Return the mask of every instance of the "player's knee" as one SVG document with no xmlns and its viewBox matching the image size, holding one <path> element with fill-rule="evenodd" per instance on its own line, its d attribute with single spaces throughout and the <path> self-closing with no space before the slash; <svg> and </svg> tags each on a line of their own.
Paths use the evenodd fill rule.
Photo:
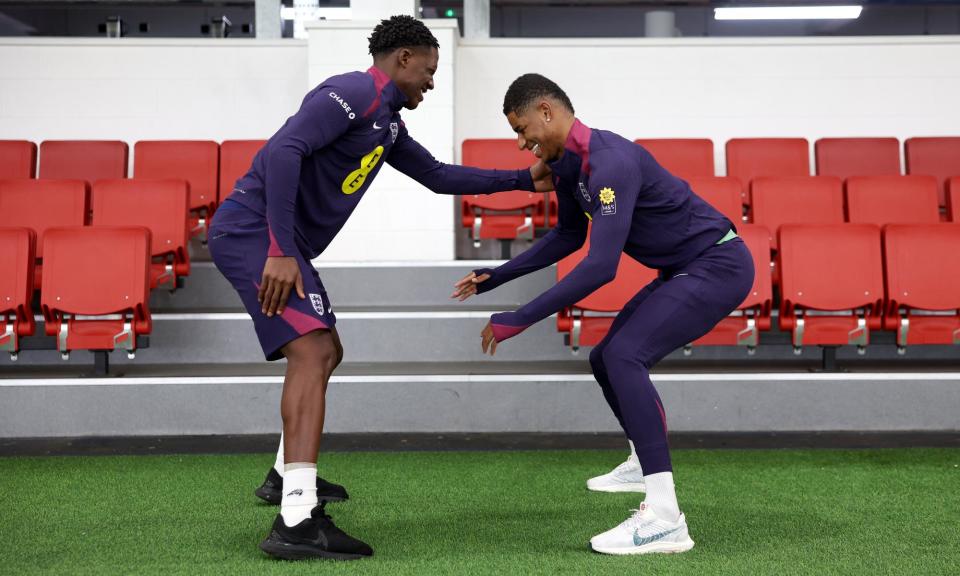
<svg viewBox="0 0 960 576">
<path fill-rule="evenodd" d="M 289 369 L 297 371 L 307 371 L 325 379 L 330 375 L 339 362 L 342 352 L 338 352 L 337 348 L 330 340 L 319 335 L 308 335 L 291 342 L 285 349 L 285 355 L 287 359 Z"/>
<path fill-rule="evenodd" d="M 646 370 L 649 365 L 645 358 L 644 350 L 638 350 L 636 346 L 629 342 L 625 342 L 615 339 L 605 346 L 600 354 L 602 363 L 608 372 L 621 367 L 628 367 L 635 370 L 637 369 Z"/>
</svg>

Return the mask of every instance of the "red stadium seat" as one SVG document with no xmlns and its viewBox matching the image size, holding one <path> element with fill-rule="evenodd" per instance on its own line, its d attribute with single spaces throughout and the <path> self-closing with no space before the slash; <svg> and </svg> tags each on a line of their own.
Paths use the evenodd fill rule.
<svg viewBox="0 0 960 576">
<path fill-rule="evenodd" d="M 80 180 L 0 180 L 0 226 L 28 227 L 37 234 L 36 255 L 39 262 L 43 259 L 43 241 L 46 230 L 53 227 L 72 226 L 83 226 L 87 222 L 88 204 L 87 184 Z M 42 284 L 42 270 L 39 264 L 35 268 L 34 286 L 39 289 Z"/>
<path fill-rule="evenodd" d="M 905 148 L 906 168 L 908 174 L 935 176 L 938 180 L 940 205 L 945 206 L 945 189 L 946 181 L 952 177 L 960 175 L 960 136 L 956 137 L 924 137 L 910 138 L 905 141 Z"/>
<path fill-rule="evenodd" d="M 77 179 L 84 180 L 91 184 L 100 179 L 121 179 L 127 177 L 128 154 L 128 145 L 122 141 L 81 141 L 43 141 L 40 146 L 39 179 Z"/>
<path fill-rule="evenodd" d="M 134 171 L 134 178 L 161 179 L 182 179 L 188 181 L 190 193 L 190 210 L 196 214 L 191 221 L 191 235 L 206 238 L 206 226 L 218 203 L 217 193 L 219 173 L 219 145 L 212 141 L 140 141 L 135 144 Z"/>
<path fill-rule="evenodd" d="M 849 178 L 846 182 L 847 220 L 852 223 L 871 223 L 881 226 L 891 223 L 909 224 L 914 223 L 936 223 L 940 221 L 940 216 L 937 195 L 937 182 L 933 176 L 895 176 L 857 176 Z"/>
<path fill-rule="evenodd" d="M 947 183 L 946 208 L 947 215 L 950 221 L 956 223 L 960 223 L 960 176 L 950 178 Z"/>
<path fill-rule="evenodd" d="M 25 228 L 0 228 L 0 268 L 3 272 L 0 276 L 0 350 L 8 352 L 13 360 L 17 359 L 20 338 L 32 335 L 35 331 L 35 323 L 31 305 L 33 293 L 33 275 L 36 235 L 32 230 Z"/>
<path fill-rule="evenodd" d="M 234 189 L 236 181 L 247 173 L 251 167 L 253 159 L 258 151 L 264 146 L 267 140 L 229 140 L 221 143 L 220 150 L 219 195 L 220 200 L 226 199 Z"/>
<path fill-rule="evenodd" d="M 25 179 L 34 178 L 36 173 L 37 147 L 33 142 L 17 140 L 0 140 L 0 179 Z"/>
<path fill-rule="evenodd" d="M 897 344 L 902 353 L 908 344 L 947 344 L 960 345 L 960 224 L 938 224 L 925 225 L 889 225 L 884 230 L 887 296 L 886 329 L 897 330 Z"/>
<path fill-rule="evenodd" d="M 715 173 L 714 158 L 714 146 L 712 140 L 708 139 L 638 139 L 634 141 L 649 151 L 661 166 L 677 177 L 687 180 L 694 178 L 713 177 Z"/>
<path fill-rule="evenodd" d="M 151 333 L 151 319 L 148 307 L 150 252 L 150 231 L 140 227 L 90 227 L 56 228 L 48 230 L 44 239 L 45 269 L 45 284 L 40 295 L 46 334 L 57 337 L 57 348 L 65 358 L 74 350 L 107 351 L 123 348 L 132 358 L 137 346 L 137 336 Z"/>
<path fill-rule="evenodd" d="M 778 228 L 784 224 L 823 224 L 844 223 L 844 215 L 842 183 L 838 178 L 823 176 L 807 176 L 788 178 L 772 178 L 762 177 L 753 181 L 753 188 L 752 222 L 765 227 L 772 233 L 772 247 L 777 248 L 776 237 Z"/>
<path fill-rule="evenodd" d="M 551 192 L 549 206 L 544 200 L 544 194 L 524 191 L 514 191 L 485 195 L 466 195 L 461 197 L 461 215 L 462 225 L 471 229 L 471 235 L 476 247 L 482 239 L 493 239 L 510 240 L 518 238 L 533 239 L 535 226 L 552 226 L 556 221 L 556 200 Z M 462 158 L 464 165 L 493 169 L 518 169 L 528 167 L 537 160 L 528 150 L 519 150 L 515 139 L 476 139 L 463 141 Z M 548 225 L 546 215 L 548 210 L 550 216 Z"/>
<path fill-rule="evenodd" d="M 823 138 L 815 142 L 815 155 L 817 175 L 834 176 L 843 179 L 854 176 L 868 176 L 897 175 L 901 174 L 899 141 L 895 138 Z"/>
<path fill-rule="evenodd" d="M 768 230 L 762 226 L 743 224 L 738 229 L 738 233 L 744 241 L 752 254 L 755 268 L 755 278 L 750 293 L 735 311 L 721 322 L 710 332 L 693 343 L 693 346 L 714 345 L 735 345 L 746 346 L 751 355 L 759 342 L 759 332 L 771 330 L 771 313 L 773 298 L 770 259 L 770 235 Z"/>
<path fill-rule="evenodd" d="M 809 156 L 809 144 L 805 138 L 739 138 L 729 140 L 726 144 L 726 159 L 727 175 L 739 178 L 743 186 L 744 204 L 749 205 L 751 201 L 752 180 L 759 177 L 801 177 L 810 175 Z"/>
<path fill-rule="evenodd" d="M 884 291 L 880 230 L 877 226 L 866 224 L 806 225 L 785 224 L 779 231 L 779 258 L 782 282 L 780 313 L 780 329 L 791 333 L 791 339 L 796 353 L 805 345 L 821 345 L 828 346 L 855 345 L 862 354 L 869 342 L 869 332 L 880 328 Z"/>
<path fill-rule="evenodd" d="M 736 225 L 743 223 L 743 212 L 741 196 L 742 186 L 738 179 L 731 177 L 694 177 L 687 180 L 693 192 L 717 209 Z"/>
<path fill-rule="evenodd" d="M 622 254 L 615 279 L 597 290 L 570 308 L 560 311 L 557 322 L 558 331 L 569 335 L 569 343 L 575 352 L 581 346 L 593 346 L 600 342 L 609 330 L 615 316 L 632 297 L 657 277 L 657 271 L 647 268 L 626 254 Z M 557 267 L 558 281 L 570 273 L 589 251 L 589 234 L 588 239 L 580 249 L 558 262 Z"/>
<path fill-rule="evenodd" d="M 101 180 L 93 186 L 93 225 L 141 226 L 151 230 L 151 253 L 153 260 L 151 267 L 150 288 L 154 289 L 162 285 L 169 284 L 171 289 L 176 289 L 178 279 L 190 274 L 188 214 L 188 192 L 186 183 L 182 180 L 138 180 Z"/>
</svg>

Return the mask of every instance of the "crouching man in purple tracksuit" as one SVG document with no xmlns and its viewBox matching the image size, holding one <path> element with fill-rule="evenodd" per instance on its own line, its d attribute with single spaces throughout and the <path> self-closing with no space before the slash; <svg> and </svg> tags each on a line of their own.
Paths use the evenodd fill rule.
<svg viewBox="0 0 960 576">
<path fill-rule="evenodd" d="M 461 300 L 557 262 L 581 247 L 590 231 L 590 248 L 587 257 L 556 285 L 516 311 L 494 314 L 482 333 L 482 349 L 493 354 L 498 344 L 515 336 L 533 324 L 577 302 L 613 279 L 622 253 L 659 272 L 659 278 L 639 290 L 616 317 L 607 336 L 591 351 L 589 363 L 610 407 L 630 440 L 634 454 L 609 474 L 590 480 L 589 488 L 610 491 L 646 491 L 646 499 L 632 516 L 616 527 L 591 538 L 591 547 L 599 553 L 622 554 L 687 551 L 694 545 L 675 495 L 664 408 L 648 373 L 668 353 L 699 338 L 740 305 L 753 285 L 754 269 L 751 255 L 729 220 L 694 193 L 686 182 L 670 174 L 642 147 L 614 133 L 588 127 L 575 117 L 570 99 L 555 83 L 538 74 L 527 74 L 515 80 L 506 93 L 503 112 L 518 138 L 519 147 L 530 149 L 550 167 L 558 199 L 558 225 L 530 249 L 496 269 L 478 269 L 457 283 L 453 296 Z"/>
</svg>

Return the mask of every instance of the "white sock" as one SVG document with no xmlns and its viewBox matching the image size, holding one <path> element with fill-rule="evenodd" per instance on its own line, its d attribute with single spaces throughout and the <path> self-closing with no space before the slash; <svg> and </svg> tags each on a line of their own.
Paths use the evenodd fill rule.
<svg viewBox="0 0 960 576">
<path fill-rule="evenodd" d="M 675 492 L 672 472 L 662 472 L 644 476 L 646 488 L 646 496 L 645 501 L 660 518 L 673 522 L 679 521 L 680 511 Z"/>
<path fill-rule="evenodd" d="M 633 460 L 638 462 L 638 456 L 637 456 L 634 444 L 631 440 L 628 439 L 628 443 L 630 447 L 631 454 L 630 456 Z"/>
<path fill-rule="evenodd" d="M 274 466 L 274 470 L 282 477 L 284 476 L 284 436 L 282 431 L 281 435 L 278 448 Z"/>
<path fill-rule="evenodd" d="M 280 513 L 287 527 L 292 527 L 311 516 L 311 512 L 318 502 L 316 491 L 317 474 L 316 463 L 291 463 L 285 465 L 283 492 Z"/>
</svg>

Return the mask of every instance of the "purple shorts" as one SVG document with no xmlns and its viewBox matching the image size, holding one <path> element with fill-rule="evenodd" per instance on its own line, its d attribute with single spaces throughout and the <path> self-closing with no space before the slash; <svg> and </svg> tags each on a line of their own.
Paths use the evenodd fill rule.
<svg viewBox="0 0 960 576">
<path fill-rule="evenodd" d="M 301 299 L 294 289 L 291 293 L 283 313 L 269 317 L 262 313 L 257 296 L 269 245 L 268 225 L 264 217 L 238 203 L 227 201 L 217 211 L 208 231 L 208 246 L 216 266 L 238 292 L 248 313 L 253 320 L 257 336 L 267 361 L 277 360 L 283 357 L 281 348 L 295 339 L 314 330 L 332 328 L 336 321 L 330 302 L 317 271 L 311 264 L 309 258 L 301 254 L 296 255 L 302 277 L 306 298 Z"/>
</svg>

